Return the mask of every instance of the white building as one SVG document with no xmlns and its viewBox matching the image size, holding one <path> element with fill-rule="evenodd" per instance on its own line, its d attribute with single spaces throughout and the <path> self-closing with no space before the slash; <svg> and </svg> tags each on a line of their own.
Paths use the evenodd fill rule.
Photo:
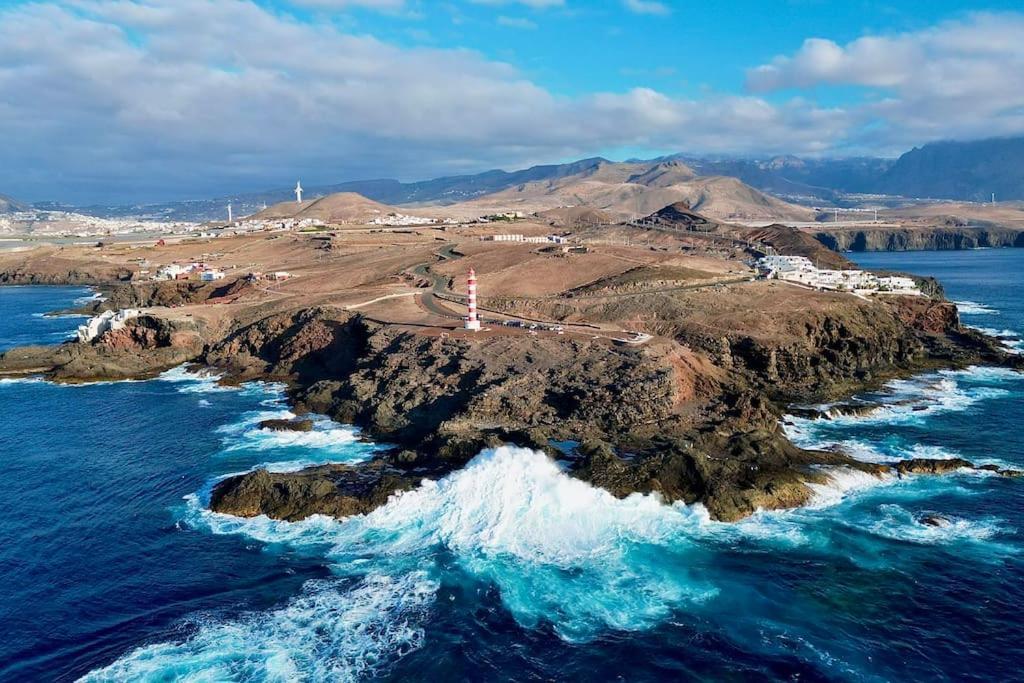
<svg viewBox="0 0 1024 683">
<path fill-rule="evenodd" d="M 757 261 L 757 268 L 768 278 L 792 282 L 816 289 L 851 292 L 858 294 L 873 294 L 888 292 L 909 295 L 921 295 L 916 283 L 910 278 L 902 277 L 892 277 L 880 278 L 871 272 L 860 270 L 840 270 L 818 269 L 806 257 L 792 256 L 767 256 Z"/>
<path fill-rule="evenodd" d="M 85 324 L 78 327 L 77 337 L 80 342 L 86 343 L 94 340 L 106 332 L 119 330 L 124 327 L 127 321 L 140 316 L 140 311 L 135 309 L 126 309 L 118 311 L 107 311 L 88 320 Z"/>
<path fill-rule="evenodd" d="M 898 276 L 879 277 L 878 280 L 880 290 L 892 292 L 917 291 L 918 287 L 914 279 L 908 277 Z"/>
<path fill-rule="evenodd" d="M 184 266 L 177 264 L 171 264 L 160 268 L 159 268 L 154 278 L 156 280 L 171 280 L 178 279 L 179 276 L 186 275 L 192 271 L 192 266 Z"/>
<path fill-rule="evenodd" d="M 789 272 L 795 271 L 802 272 L 809 272 L 815 270 L 814 266 L 808 258 L 800 256 L 793 256 L 771 255 L 760 259 L 757 264 L 759 268 L 770 273 Z"/>
<path fill-rule="evenodd" d="M 210 282 L 222 280 L 226 277 L 224 272 L 216 270 L 208 270 L 201 273 L 200 280 L 206 282 Z"/>
</svg>

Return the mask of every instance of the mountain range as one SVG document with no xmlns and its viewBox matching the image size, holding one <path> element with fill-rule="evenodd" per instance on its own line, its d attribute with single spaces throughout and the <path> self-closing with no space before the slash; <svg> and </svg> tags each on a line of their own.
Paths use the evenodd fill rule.
<svg viewBox="0 0 1024 683">
<path fill-rule="evenodd" d="M 487 199 L 514 201 L 530 194 L 531 201 L 545 195 L 549 201 L 540 208 L 553 208 L 558 202 L 585 203 L 574 200 L 568 186 L 588 179 L 604 184 L 605 188 L 583 187 L 585 197 L 594 189 L 598 194 L 595 207 L 630 214 L 643 214 L 658 209 L 642 202 L 630 210 L 627 205 L 642 193 L 655 204 L 663 198 L 656 190 L 690 183 L 693 196 L 670 196 L 663 206 L 681 199 L 714 203 L 716 191 L 735 196 L 742 188 L 712 178 L 733 178 L 754 190 L 805 205 L 843 205 L 849 194 L 877 194 L 916 198 L 987 201 L 994 192 L 999 200 L 1024 199 L 1024 137 L 962 142 L 935 142 L 910 150 L 897 159 L 870 158 L 816 159 L 780 156 L 763 159 L 702 157 L 680 154 L 655 159 L 612 162 L 596 157 L 563 164 L 540 165 L 512 172 L 499 170 L 406 183 L 391 179 L 361 180 L 306 188 L 308 198 L 353 192 L 386 205 L 448 205 L 478 202 L 481 207 L 494 205 Z M 255 213 L 269 205 L 290 200 L 293 191 L 283 188 L 234 196 L 146 205 L 69 207 L 51 203 L 36 204 L 37 208 L 73 210 L 102 217 L 142 216 L 164 220 L 209 220 L 226 217 L 228 200 L 234 204 L 235 216 Z M 645 190 L 621 188 L 606 195 L 609 178 L 617 174 L 619 184 L 642 186 Z M 0 213 L 22 204 L 0 196 Z"/>
<path fill-rule="evenodd" d="M 31 209 L 31 207 L 5 195 L 0 194 L 0 214 L 5 214 L 22 211 L 26 211 Z"/>
</svg>

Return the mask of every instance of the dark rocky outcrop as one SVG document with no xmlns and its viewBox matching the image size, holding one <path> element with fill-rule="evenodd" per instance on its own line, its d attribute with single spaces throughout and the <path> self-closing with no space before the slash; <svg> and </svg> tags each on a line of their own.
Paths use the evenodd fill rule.
<svg viewBox="0 0 1024 683">
<path fill-rule="evenodd" d="M 849 296 L 822 294 L 794 299 L 791 291 L 765 283 L 751 283 L 740 293 L 726 290 L 591 303 L 557 302 L 570 314 L 592 321 L 630 319 L 638 313 L 653 313 L 646 329 L 661 336 L 639 347 L 587 335 L 449 335 L 381 323 L 326 305 L 284 311 L 248 306 L 222 328 L 208 329 L 186 317 L 176 320 L 143 316 L 91 343 L 17 349 L 0 356 L 0 374 L 42 373 L 61 382 L 147 376 L 189 360 L 217 367 L 231 380 L 274 379 L 288 382 L 297 412 L 317 412 L 360 427 L 371 439 L 395 446 L 367 464 L 319 467 L 294 473 L 255 472 L 221 481 L 211 496 L 213 511 L 296 520 L 316 513 L 343 516 L 370 511 L 394 493 L 460 468 L 482 449 L 510 442 L 551 452 L 550 441 L 576 440 L 583 443 L 572 459 L 571 474 L 622 496 L 635 492 L 657 493 L 666 501 L 702 502 L 716 519 L 736 520 L 758 509 L 789 508 L 806 502 L 813 493 L 807 482 L 823 481 L 823 467 L 847 467 L 878 474 L 886 468 L 857 462 L 840 452 L 804 451 L 787 441 L 778 425 L 788 403 L 843 399 L 866 386 L 933 367 L 989 363 L 1021 366 L 1022 358 L 1007 355 L 991 337 L 959 327 L 955 306 L 935 299 L 902 297 L 868 302 Z M 170 283 L 123 293 L 117 303 L 209 295 L 214 291 Z M 897 474 L 942 473 L 950 464 L 921 462 L 896 467 Z M 758 296 L 767 310 L 749 303 Z"/>
<path fill-rule="evenodd" d="M 483 448 L 509 442 L 550 451 L 549 440 L 582 440 L 570 473 L 622 497 L 634 492 L 657 493 L 667 501 L 702 502 L 716 519 L 736 520 L 760 508 L 786 508 L 806 503 L 813 493 L 806 482 L 824 481 L 822 466 L 855 468 L 879 475 L 888 468 L 859 462 L 840 452 L 803 451 L 785 440 L 778 426 L 784 404 L 798 397 L 844 395 L 872 381 L 930 366 L 936 353 L 948 364 L 966 364 L 986 357 L 1008 363 L 1008 356 L 960 331 L 953 306 L 924 298 L 876 305 L 864 320 L 827 315 L 805 328 L 802 346 L 774 345 L 765 340 L 739 335 L 713 363 L 670 342 L 627 349 L 596 340 L 504 336 L 479 340 L 433 337 L 402 331 L 324 308 L 266 319 L 237 332 L 208 353 L 208 362 L 225 363 L 236 372 L 284 375 L 292 368 L 305 378 L 293 391 L 297 406 L 361 426 L 371 437 L 397 446 L 370 465 L 284 475 L 248 474 L 217 489 L 245 487 L 246 496 L 215 495 L 212 508 L 222 512 L 292 517 L 318 513 L 343 515 L 365 510 L 366 495 L 383 502 L 389 484 L 398 490 L 423 477 L 437 477 L 462 466 Z M 949 471 L 949 461 L 923 461 L 895 467 L 897 474 Z"/>
<path fill-rule="evenodd" d="M 260 422 L 258 428 L 271 431 L 292 432 L 312 432 L 314 424 L 312 419 L 268 419 Z"/>
<path fill-rule="evenodd" d="M 0 376 L 11 375 L 41 374 L 55 381 L 72 382 L 103 381 L 150 377 L 163 371 L 194 360 L 201 356 L 204 346 L 199 328 L 192 323 L 174 322 L 150 316 L 143 316 L 129 321 L 121 330 L 109 331 L 90 344 L 71 342 L 56 346 L 32 346 L 15 348 L 0 355 Z"/>
<path fill-rule="evenodd" d="M 338 464 L 318 466 L 293 473 L 271 473 L 262 469 L 243 475 L 231 477 L 218 484 L 212 492 L 210 507 L 215 511 L 242 517 L 265 515 L 275 519 L 297 521 L 318 513 L 340 518 L 368 512 L 384 504 L 394 492 L 412 489 L 419 480 L 389 471 L 382 461 L 378 461 L 358 468 Z"/>
</svg>

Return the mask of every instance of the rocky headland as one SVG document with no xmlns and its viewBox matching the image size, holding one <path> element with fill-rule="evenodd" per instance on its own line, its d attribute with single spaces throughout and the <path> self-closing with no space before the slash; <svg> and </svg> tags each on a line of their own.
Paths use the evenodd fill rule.
<svg viewBox="0 0 1024 683">
<path fill-rule="evenodd" d="M 343 516 L 370 511 L 394 493 L 462 467 L 483 448 L 509 443 L 541 449 L 566 461 L 570 474 L 623 497 L 635 492 L 659 494 L 664 500 L 704 504 L 714 518 L 731 522 L 758 510 L 796 507 L 812 498 L 810 483 L 827 481 L 830 468 L 851 468 L 874 474 L 942 473 L 949 465 L 926 460 L 892 467 L 860 462 L 840 452 L 802 450 L 787 440 L 779 424 L 789 405 L 843 399 L 893 378 L 936 368 L 991 364 L 1021 368 L 1024 359 L 1005 353 L 998 341 L 961 326 L 955 306 L 939 297 L 895 297 L 867 300 L 844 294 L 805 291 L 766 281 L 624 296 L 504 297 L 494 304 L 553 320 L 602 324 L 622 321 L 653 336 L 647 344 L 622 343 L 596 334 L 531 334 L 525 331 L 480 334 L 388 322 L 329 303 L 294 306 L 290 300 L 255 300 L 212 319 L 171 313 L 174 306 L 234 302 L 250 294 L 242 283 L 121 283 L 113 279 L 103 287 L 108 299 L 96 307 L 164 307 L 161 314 L 147 313 L 92 343 L 15 349 L 0 356 L 0 375 L 41 374 L 58 382 L 147 377 L 185 362 L 218 368 L 226 381 L 275 380 L 287 382 L 296 413 L 320 413 L 359 427 L 368 438 L 392 446 L 370 462 L 357 465 L 327 465 L 292 473 L 257 471 L 225 479 L 214 487 L 209 505 L 218 513 L 295 520 L 314 514 Z M 307 429 L 312 425 L 302 420 L 263 425 L 268 429 Z"/>
</svg>

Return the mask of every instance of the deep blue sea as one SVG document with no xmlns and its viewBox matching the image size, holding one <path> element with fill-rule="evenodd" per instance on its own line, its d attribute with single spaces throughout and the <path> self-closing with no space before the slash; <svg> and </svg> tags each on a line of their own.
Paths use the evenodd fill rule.
<svg viewBox="0 0 1024 683">
<path fill-rule="evenodd" d="M 279 385 L 218 388 L 214 378 L 176 370 L 154 381 L 66 387 L 35 381 L 0 381 L 3 511 L 0 522 L 0 680 L 320 681 L 325 680 L 779 680 L 906 681 L 1021 680 L 1024 647 L 1024 481 L 974 474 L 883 481 L 836 470 L 808 509 L 759 515 L 735 525 L 712 523 L 700 507 L 666 506 L 641 495 L 621 501 L 566 476 L 543 455 L 511 447 L 483 453 L 467 469 L 402 496 L 372 514 L 342 522 L 316 518 L 299 523 L 233 519 L 205 512 L 202 501 L 216 478 L 264 464 L 284 470 L 308 463 L 367 459 L 374 449 L 346 427 L 321 420 L 312 434 L 276 434 L 257 429 L 260 418 L 289 414 Z M 806 445 L 842 445 L 864 459 L 887 461 L 921 454 L 1024 466 L 1019 426 L 1024 422 L 1024 377 L 998 369 L 935 373 L 897 383 L 867 398 L 890 405 L 866 417 L 814 422 L 790 418 L 787 430 Z M 1019 296 L 1024 250 L 857 255 L 867 266 L 938 275 L 970 324 L 1000 332 L 1012 347 L 1024 329 L 1024 301 Z M 86 291 L 66 288 L 0 288 L 0 349 L 32 340 L 54 344 L 80 321 L 32 316 L 69 305 Z M 919 518 L 933 512 L 949 518 L 948 527 L 925 526 Z"/>
</svg>

